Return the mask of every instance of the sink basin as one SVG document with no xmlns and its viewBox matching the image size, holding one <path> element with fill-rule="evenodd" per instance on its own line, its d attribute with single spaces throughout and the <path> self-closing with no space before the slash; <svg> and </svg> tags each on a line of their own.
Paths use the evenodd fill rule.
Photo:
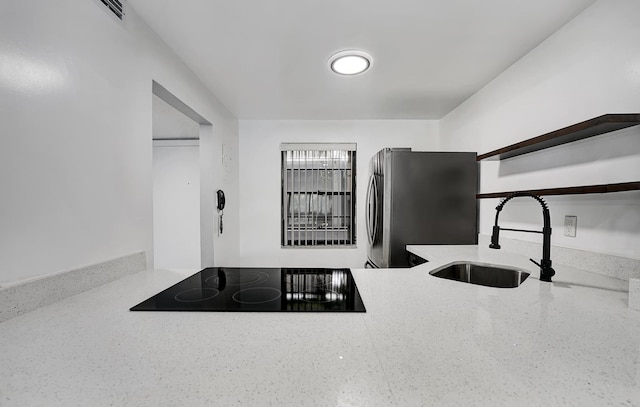
<svg viewBox="0 0 640 407">
<path fill-rule="evenodd" d="M 430 272 L 432 276 L 453 280 L 474 284 L 492 287 L 505 288 L 514 288 L 520 286 L 528 277 L 529 273 L 519 269 L 510 267 L 487 264 L 468 262 L 454 262 Z"/>
</svg>

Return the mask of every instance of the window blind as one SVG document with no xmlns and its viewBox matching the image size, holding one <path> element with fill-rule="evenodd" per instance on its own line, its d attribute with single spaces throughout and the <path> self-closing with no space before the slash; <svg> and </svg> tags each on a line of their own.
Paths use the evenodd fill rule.
<svg viewBox="0 0 640 407">
<path fill-rule="evenodd" d="M 355 229 L 355 181 L 356 155 L 355 144 L 283 144 L 281 148 L 282 168 L 282 247 L 322 247 L 353 246 L 356 242 Z"/>
</svg>

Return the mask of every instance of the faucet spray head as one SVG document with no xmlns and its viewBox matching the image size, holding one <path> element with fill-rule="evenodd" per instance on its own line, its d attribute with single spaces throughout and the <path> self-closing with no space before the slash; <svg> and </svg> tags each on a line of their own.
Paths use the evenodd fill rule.
<svg viewBox="0 0 640 407">
<path fill-rule="evenodd" d="M 489 248 L 496 249 L 500 249 L 501 247 L 499 243 L 499 237 L 500 227 L 494 224 L 491 238 L 491 242 L 489 246 Z"/>
</svg>

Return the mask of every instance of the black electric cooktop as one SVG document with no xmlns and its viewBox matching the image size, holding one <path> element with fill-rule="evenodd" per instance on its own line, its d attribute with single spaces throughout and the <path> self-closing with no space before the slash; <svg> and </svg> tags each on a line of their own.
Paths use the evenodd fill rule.
<svg viewBox="0 0 640 407">
<path fill-rule="evenodd" d="M 349 269 L 313 268 L 250 268 L 216 267 L 204 269 L 131 308 L 130 311 L 209 311 L 254 312 L 367 312 Z"/>
</svg>

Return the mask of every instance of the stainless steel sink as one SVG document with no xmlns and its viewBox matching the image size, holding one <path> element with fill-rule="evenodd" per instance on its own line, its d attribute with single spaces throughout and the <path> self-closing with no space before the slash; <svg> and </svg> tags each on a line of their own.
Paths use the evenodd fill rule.
<svg viewBox="0 0 640 407">
<path fill-rule="evenodd" d="M 430 272 L 432 276 L 453 280 L 474 284 L 492 287 L 507 288 L 514 288 L 519 286 L 528 278 L 529 273 L 517 268 L 470 262 L 454 262 Z"/>
</svg>

